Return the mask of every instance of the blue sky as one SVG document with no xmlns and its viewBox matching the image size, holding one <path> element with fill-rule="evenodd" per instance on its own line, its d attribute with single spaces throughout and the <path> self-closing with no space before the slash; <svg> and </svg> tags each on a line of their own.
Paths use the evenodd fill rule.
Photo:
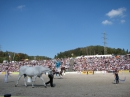
<svg viewBox="0 0 130 97">
<path fill-rule="evenodd" d="M 80 47 L 84 47 L 92 45 L 99 45 L 103 46 L 103 33 L 106 32 L 106 38 L 107 46 L 113 48 L 119 48 L 127 50 L 127 48 L 130 52 L 130 41 L 129 43 L 130 35 L 130 0 L 0 0 L 0 45 L 2 51 L 9 51 L 19 53 L 24 53 L 33 56 L 39 55 L 40 56 L 45 56 L 53 58 L 57 53 L 62 52 Z"/>
</svg>

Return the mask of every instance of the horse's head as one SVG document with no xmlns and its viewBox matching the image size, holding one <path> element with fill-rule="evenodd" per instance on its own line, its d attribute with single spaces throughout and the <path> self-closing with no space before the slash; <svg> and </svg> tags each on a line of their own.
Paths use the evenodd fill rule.
<svg viewBox="0 0 130 97">
<path fill-rule="evenodd" d="M 53 71 L 51 70 L 50 70 L 46 72 L 50 75 L 53 75 Z"/>
<path fill-rule="evenodd" d="M 53 74 L 53 72 L 50 68 L 41 66 L 40 69 L 41 73 L 44 73 Z"/>
</svg>

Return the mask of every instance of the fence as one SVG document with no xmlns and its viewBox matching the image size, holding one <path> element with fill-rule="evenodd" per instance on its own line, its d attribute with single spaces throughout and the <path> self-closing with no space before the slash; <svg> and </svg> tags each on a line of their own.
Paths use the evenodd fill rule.
<svg viewBox="0 0 130 97">
<path fill-rule="evenodd" d="M 100 74 L 113 73 L 113 71 L 83 71 L 79 73 L 84 74 L 88 74 L 86 75 L 91 74 Z M 119 73 L 130 73 L 130 70 L 120 70 Z M 74 71 L 76 72 L 66 72 L 66 74 L 78 74 L 78 72 Z M 18 75 L 20 73 L 18 72 L 11 72 L 9 73 Z M 2 74 L 5 74 L 5 72 L 0 72 L 0 76 Z"/>
</svg>

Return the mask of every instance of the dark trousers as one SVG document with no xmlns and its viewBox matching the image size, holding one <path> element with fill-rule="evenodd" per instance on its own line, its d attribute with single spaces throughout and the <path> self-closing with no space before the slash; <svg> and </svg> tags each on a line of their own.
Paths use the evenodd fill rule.
<svg viewBox="0 0 130 97">
<path fill-rule="evenodd" d="M 48 76 L 50 80 L 47 82 L 45 83 L 48 84 L 50 83 L 51 87 L 53 87 L 53 75 L 48 75 Z"/>
<path fill-rule="evenodd" d="M 119 78 L 118 74 L 115 74 L 116 79 L 115 77 L 116 83 L 117 85 L 119 82 Z"/>
</svg>

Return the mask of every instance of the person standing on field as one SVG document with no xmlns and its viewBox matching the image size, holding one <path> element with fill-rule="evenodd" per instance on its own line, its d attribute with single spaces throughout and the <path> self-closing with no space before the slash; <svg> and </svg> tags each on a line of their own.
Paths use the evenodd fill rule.
<svg viewBox="0 0 130 97">
<path fill-rule="evenodd" d="M 9 71 L 8 67 L 4 70 L 7 70 L 5 72 L 5 76 L 4 81 L 5 83 L 9 83 L 8 82 Z"/>
<path fill-rule="evenodd" d="M 119 82 L 119 77 L 118 73 L 119 73 L 118 69 L 116 68 L 114 73 L 116 82 L 117 85 Z"/>
</svg>

